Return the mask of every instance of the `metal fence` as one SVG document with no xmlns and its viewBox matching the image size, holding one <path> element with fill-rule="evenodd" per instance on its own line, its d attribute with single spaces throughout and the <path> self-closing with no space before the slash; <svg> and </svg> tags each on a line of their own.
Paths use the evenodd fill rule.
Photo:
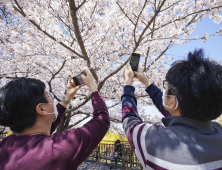
<svg viewBox="0 0 222 170">
<path fill-rule="evenodd" d="M 117 163 L 121 164 L 122 168 L 123 169 L 130 168 L 132 169 L 137 168 L 142 169 L 142 166 L 140 162 L 133 151 L 128 141 L 125 141 L 121 143 L 122 149 L 122 159 L 118 159 L 115 163 L 117 164 Z M 115 141 L 110 141 L 107 143 L 106 141 L 102 141 L 94 150 L 90 156 L 100 163 L 101 162 L 105 162 L 106 164 L 110 164 L 110 153 L 113 152 L 114 152 L 115 144 L 114 146 Z"/>
</svg>

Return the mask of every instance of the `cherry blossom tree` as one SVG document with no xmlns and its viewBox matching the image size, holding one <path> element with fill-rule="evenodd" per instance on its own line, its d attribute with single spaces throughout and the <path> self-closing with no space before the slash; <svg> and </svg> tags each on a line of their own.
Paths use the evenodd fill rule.
<svg viewBox="0 0 222 170">
<path fill-rule="evenodd" d="M 42 80 L 47 86 L 47 90 L 51 92 L 58 102 L 63 96 L 67 80 L 71 76 L 79 74 L 82 69 L 88 68 L 93 76 L 100 92 L 107 102 L 109 109 L 111 120 L 114 126 L 117 122 L 121 122 L 121 97 L 123 86 L 122 69 L 129 61 L 129 55 L 133 52 L 140 53 L 142 57 L 140 64 L 143 70 L 152 81 L 162 88 L 162 82 L 168 69 L 167 62 L 172 59 L 164 54 L 167 50 L 176 45 L 180 45 L 195 40 L 200 39 L 207 41 L 211 35 L 206 34 L 201 37 L 188 38 L 195 29 L 196 23 L 202 20 L 207 14 L 217 24 L 221 22 L 222 18 L 219 14 L 222 10 L 222 0 L 1 0 L 0 3 L 0 63 L 1 61 L 0 70 L 1 86 L 12 79 L 19 77 L 33 77 Z M 90 101 L 90 93 L 87 87 L 82 87 L 72 100 L 70 105 L 66 112 L 58 129 L 60 131 L 70 128 L 79 124 L 92 115 L 92 107 Z M 152 103 L 148 95 L 145 93 L 144 88 L 139 82 L 135 81 L 133 86 L 136 86 L 136 96 L 138 100 L 138 106 L 141 117 L 146 121 L 150 123 L 154 121 L 141 107 Z M 222 28 L 214 34 L 222 35 Z"/>
</svg>

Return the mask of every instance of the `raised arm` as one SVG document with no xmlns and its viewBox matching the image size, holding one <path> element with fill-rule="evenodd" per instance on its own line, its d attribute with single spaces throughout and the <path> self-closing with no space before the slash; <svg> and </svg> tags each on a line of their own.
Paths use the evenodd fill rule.
<svg viewBox="0 0 222 170">
<path fill-rule="evenodd" d="M 70 149 L 67 149 L 67 151 L 72 153 L 71 160 L 75 163 L 80 163 L 84 161 L 90 154 L 93 150 L 100 142 L 103 138 L 108 130 L 110 126 L 110 120 L 107 107 L 104 100 L 99 92 L 94 92 L 91 97 L 94 110 L 93 114 L 93 118 L 81 128 L 73 129 L 69 130 L 69 134 L 68 137 L 67 142 L 70 142 L 72 139 L 72 144 L 76 145 L 72 145 L 66 144 L 70 146 Z"/>
<path fill-rule="evenodd" d="M 147 125 L 145 124 L 144 124 L 142 120 L 138 114 L 137 107 L 137 100 L 134 94 L 135 89 L 132 85 L 133 77 L 134 79 L 134 74 L 130 66 L 127 65 L 123 73 L 123 76 L 125 84 L 123 91 L 123 94 L 121 98 L 122 102 L 122 116 L 123 128 L 130 144 L 134 152 L 136 153 L 137 143 L 137 138 L 140 138 L 141 134 L 141 130 Z"/>
<path fill-rule="evenodd" d="M 151 85 L 146 88 L 146 92 L 148 93 L 154 104 L 157 108 L 162 114 L 165 117 L 171 116 L 169 112 L 168 111 L 164 109 L 164 107 L 162 103 L 162 99 L 163 93 L 153 82 Z"/>
<path fill-rule="evenodd" d="M 63 154 L 69 158 L 70 162 L 72 162 L 73 167 L 69 167 L 74 169 L 86 159 L 93 150 L 99 143 L 105 135 L 109 128 L 110 124 L 110 120 L 107 107 L 104 100 L 99 92 L 98 92 L 93 80 L 92 76 L 88 70 L 83 70 L 86 72 L 87 76 L 82 75 L 82 78 L 84 82 L 89 88 L 92 94 L 91 95 L 92 104 L 93 108 L 93 118 L 88 122 L 80 128 L 66 130 L 61 133 L 57 133 L 52 136 L 54 141 L 54 148 L 55 148 L 62 151 Z"/>
<path fill-rule="evenodd" d="M 58 116 L 55 122 L 52 123 L 50 134 L 52 134 L 60 123 L 64 113 L 68 105 L 68 104 L 62 101 L 56 105 L 58 112 Z M 71 81 L 73 77 L 71 77 L 68 81 L 66 88 L 66 94 L 64 99 L 68 102 L 71 100 L 78 90 L 79 89 L 85 85 L 75 86 L 75 84 L 73 83 L 71 83 Z"/>
<path fill-rule="evenodd" d="M 134 95 L 135 88 L 133 86 L 127 85 L 128 86 L 124 86 L 123 94 L 121 98 L 122 102 L 122 116 L 123 128 L 130 144 L 134 152 L 135 152 L 135 146 L 137 142 L 137 137 L 140 137 L 140 134 L 138 134 L 138 128 L 142 127 L 145 125 L 142 120 L 138 114 L 137 107 L 137 101 Z"/>
<path fill-rule="evenodd" d="M 162 102 L 162 97 L 163 93 L 162 93 L 161 89 L 160 89 L 153 83 L 152 83 L 141 69 L 139 66 L 138 71 L 139 72 L 134 72 L 135 75 L 138 80 L 145 85 L 146 89 L 147 94 L 148 93 L 154 104 L 157 108 L 162 114 L 165 118 L 166 117 L 170 116 L 170 113 L 166 110 L 164 108 Z"/>
</svg>

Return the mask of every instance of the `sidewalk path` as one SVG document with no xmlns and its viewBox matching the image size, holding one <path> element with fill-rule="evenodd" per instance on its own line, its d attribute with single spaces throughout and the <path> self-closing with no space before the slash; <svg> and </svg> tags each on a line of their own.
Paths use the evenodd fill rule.
<svg viewBox="0 0 222 170">
<path fill-rule="evenodd" d="M 81 164 L 77 169 L 78 170 L 109 170 L 110 165 L 108 164 L 110 163 L 104 164 L 106 163 L 101 163 L 90 160 L 85 160 L 87 161 L 83 161 L 85 162 Z M 114 170 L 122 170 L 122 166 L 118 165 L 112 165 L 113 169 Z M 133 170 L 137 170 L 139 169 L 135 169 Z"/>
</svg>

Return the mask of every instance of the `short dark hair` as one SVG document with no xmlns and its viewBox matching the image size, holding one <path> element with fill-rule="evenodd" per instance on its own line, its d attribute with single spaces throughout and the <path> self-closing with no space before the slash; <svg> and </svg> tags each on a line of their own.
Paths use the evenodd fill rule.
<svg viewBox="0 0 222 170">
<path fill-rule="evenodd" d="M 0 89 L 0 125 L 7 126 L 14 132 L 19 133 L 25 130 L 26 128 L 31 127 L 35 124 L 37 119 L 36 108 L 37 104 L 42 103 L 48 103 L 48 102 L 45 96 L 45 85 L 42 81 L 32 78 L 19 78 L 9 82 L 4 86 Z"/>
<path fill-rule="evenodd" d="M 118 138 L 116 141 L 116 144 L 120 143 L 120 140 Z"/>
<path fill-rule="evenodd" d="M 191 52 L 188 53 L 188 60 L 181 60 L 176 62 L 172 64 L 172 66 L 169 70 L 166 75 L 166 79 L 169 84 L 169 93 L 175 93 L 179 103 L 181 116 L 191 118 L 196 120 L 205 121 L 211 120 L 215 119 L 221 115 L 222 111 L 222 66 L 215 61 L 211 61 L 205 57 L 203 49 L 196 49 L 193 53 Z"/>
</svg>

